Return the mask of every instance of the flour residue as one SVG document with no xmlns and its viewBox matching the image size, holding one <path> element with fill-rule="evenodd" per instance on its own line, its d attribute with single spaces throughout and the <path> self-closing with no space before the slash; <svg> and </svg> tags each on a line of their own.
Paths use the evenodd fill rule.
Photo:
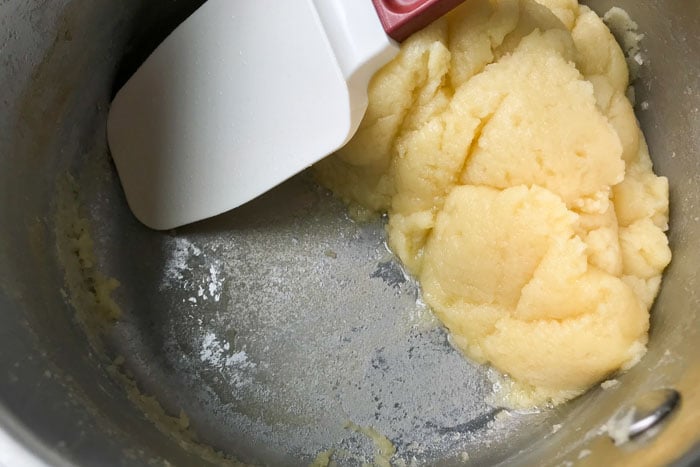
<svg viewBox="0 0 700 467">
<path fill-rule="evenodd" d="M 223 284 L 223 279 L 221 279 L 219 275 L 220 273 L 218 269 L 212 264 L 209 269 L 209 273 L 207 285 L 207 289 L 210 297 L 214 299 L 217 303 L 220 299 L 221 293 L 221 288 Z"/>
<path fill-rule="evenodd" d="M 177 288 L 190 293 L 182 301 L 195 306 L 207 301 L 219 302 L 221 300 L 225 279 L 222 273 L 220 262 L 204 251 L 193 242 L 184 237 L 173 237 L 169 245 L 160 286 L 161 290 Z"/>
<path fill-rule="evenodd" d="M 245 350 L 233 351 L 230 342 L 224 339 L 220 339 L 213 332 L 206 332 L 201 341 L 199 355 L 201 361 L 219 371 L 226 371 L 229 377 L 231 384 L 236 388 L 252 383 L 252 377 L 244 371 L 255 369 L 258 365 L 250 360 Z"/>
<path fill-rule="evenodd" d="M 202 255 L 202 250 L 184 237 L 173 237 L 172 247 L 170 254 L 166 261 L 164 272 L 163 281 L 161 285 L 162 288 L 177 281 L 183 281 L 185 272 L 191 272 L 192 270 L 189 264 L 191 257 L 198 257 Z"/>
</svg>

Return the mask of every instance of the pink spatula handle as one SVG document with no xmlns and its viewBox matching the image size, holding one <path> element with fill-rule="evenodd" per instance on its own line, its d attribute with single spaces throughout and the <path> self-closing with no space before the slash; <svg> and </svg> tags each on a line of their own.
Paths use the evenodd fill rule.
<svg viewBox="0 0 700 467">
<path fill-rule="evenodd" d="M 394 40 L 401 42 L 411 35 L 434 21 L 466 0 L 372 0 L 385 31 Z"/>
</svg>

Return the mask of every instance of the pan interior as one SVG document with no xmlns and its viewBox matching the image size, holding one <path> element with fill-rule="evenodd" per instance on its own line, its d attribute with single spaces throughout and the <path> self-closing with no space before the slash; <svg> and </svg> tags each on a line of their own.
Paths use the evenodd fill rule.
<svg viewBox="0 0 700 467">
<path fill-rule="evenodd" d="M 202 1 L 173 0 L 164 15 L 163 2 L 62 0 L 49 15 L 35 2 L 8 1 L 0 7 L 19 18 L 8 47 L 6 101 L 11 109 L 0 116 L 3 128 L 19 129 L 11 139 L 0 139 L 0 187 L 7 196 L 28 193 L 21 201 L 0 206 L 8 227 L 0 233 L 0 307 L 12 311 L 3 315 L 0 365 L 11 377 L 0 382 L 1 402 L 46 445 L 88 465 L 108 455 L 119 465 L 146 465 L 155 458 L 179 465 L 202 465 L 203 459 L 223 460 L 206 445 L 245 462 L 279 465 L 306 465 L 324 451 L 333 450 L 333 460 L 345 466 L 373 459 L 384 436 L 397 448 L 392 463 L 449 464 L 469 459 L 477 464 L 528 463 L 528 459 L 576 460 L 591 439 L 603 454 L 621 455 L 598 430 L 623 403 L 642 391 L 677 385 L 688 366 L 684 356 L 697 354 L 695 281 L 699 250 L 691 247 L 698 220 L 697 159 L 683 155 L 698 154 L 698 66 L 678 58 L 700 52 L 696 35 L 700 10 L 684 14 L 674 2 L 587 2 L 603 13 L 615 3 L 628 8 L 643 30 L 657 31 L 642 44 L 648 61 L 636 86 L 638 100 L 654 112 L 639 112 L 658 171 L 671 179 L 672 211 L 671 240 L 675 256 L 653 315 L 651 349 L 639 366 L 619 378 L 622 384 L 610 390 L 597 389 L 557 409 L 517 413 L 503 409 L 493 394 L 499 380 L 486 368 L 466 360 L 450 344 L 445 333 L 421 301 L 418 288 L 385 247 L 384 219 L 361 223 L 348 218 L 346 207 L 304 173 L 245 206 L 216 218 L 170 232 L 153 232 L 140 225 L 129 212 L 106 147 L 104 123 L 112 93 L 167 32 Z M 109 301 L 98 293 L 106 282 L 121 317 L 105 328 L 90 321 L 91 313 Z M 89 231 L 88 254 L 94 254 L 94 265 L 87 266 L 74 242 Z M 36 41 L 34 55 L 21 55 L 29 37 Z M 72 306 L 85 294 L 96 299 L 82 308 Z M 87 328 L 92 347 L 86 344 L 81 328 Z M 688 73 L 677 73 L 679 62 L 690 68 Z M 152 421 L 168 440 L 156 437 Z M 16 381 L 33 381 L 21 391 Z M 38 407 L 31 400 L 51 401 Z M 63 284 L 73 274 L 79 281 Z"/>
</svg>

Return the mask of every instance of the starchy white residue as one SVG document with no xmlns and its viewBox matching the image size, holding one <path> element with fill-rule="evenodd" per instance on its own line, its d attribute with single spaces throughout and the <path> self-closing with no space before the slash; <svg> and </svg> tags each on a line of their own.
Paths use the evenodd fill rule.
<svg viewBox="0 0 700 467">
<path fill-rule="evenodd" d="M 190 257 L 199 257 L 202 253 L 201 249 L 184 237 L 174 237 L 172 240 L 173 244 L 169 251 L 169 255 L 166 261 L 164 270 L 162 287 L 176 281 L 184 280 L 184 273 L 191 270 L 189 263 Z"/>
<path fill-rule="evenodd" d="M 217 259 L 213 259 L 199 247 L 186 238 L 182 237 L 172 237 L 167 253 L 160 286 L 161 290 L 176 288 L 192 294 L 182 301 L 188 302 L 195 306 L 210 299 L 215 303 L 221 300 L 225 278 L 222 273 L 220 263 Z"/>
<path fill-rule="evenodd" d="M 227 377 L 232 386 L 239 388 L 252 382 L 252 378 L 249 372 L 257 367 L 257 364 L 249 360 L 248 354 L 244 350 L 234 351 L 233 350 L 230 342 L 224 339 L 219 339 L 213 332 L 206 332 L 202 338 L 199 355 L 200 361 L 212 367 Z"/>
<path fill-rule="evenodd" d="M 619 42 L 626 56 L 631 78 L 633 80 L 638 77 L 641 66 L 645 64 L 645 59 L 642 53 L 640 44 L 645 35 L 638 32 L 638 26 L 636 22 L 632 20 L 626 11 L 618 7 L 613 7 L 603 16 L 603 20 L 613 33 Z"/>
</svg>

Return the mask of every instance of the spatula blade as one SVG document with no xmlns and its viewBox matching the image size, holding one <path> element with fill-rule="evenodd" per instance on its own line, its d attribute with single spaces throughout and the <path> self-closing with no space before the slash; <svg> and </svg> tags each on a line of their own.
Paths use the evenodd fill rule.
<svg viewBox="0 0 700 467">
<path fill-rule="evenodd" d="M 165 40 L 114 98 L 108 121 L 108 142 L 129 204 L 136 217 L 152 229 L 168 229 L 222 213 L 252 199 L 339 148 L 354 132 L 361 116 L 353 115 L 348 88 L 311 0 L 209 0 Z"/>
</svg>

